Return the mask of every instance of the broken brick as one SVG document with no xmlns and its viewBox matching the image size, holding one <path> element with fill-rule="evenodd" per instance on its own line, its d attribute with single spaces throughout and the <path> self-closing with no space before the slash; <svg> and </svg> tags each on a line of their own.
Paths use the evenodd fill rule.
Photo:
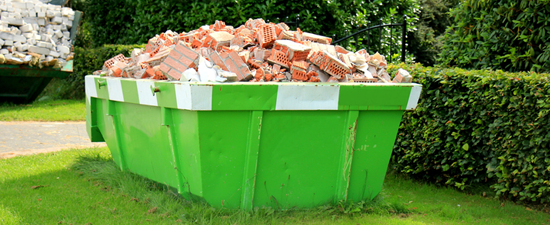
<svg viewBox="0 0 550 225">
<path fill-rule="evenodd" d="M 265 48 L 270 47 L 275 41 L 277 37 L 276 34 L 275 28 L 273 24 L 263 24 L 262 26 L 261 24 L 257 33 L 257 37 L 259 44 L 260 47 Z"/>
<path fill-rule="evenodd" d="M 271 56 L 266 60 L 269 62 L 288 68 L 290 62 L 287 55 L 281 51 L 274 49 L 272 49 L 271 54 Z"/>
<path fill-rule="evenodd" d="M 310 33 L 304 32 L 302 34 L 302 40 L 307 41 L 317 42 L 318 43 L 325 44 L 329 45 L 331 43 L 332 39 L 332 38 L 327 37 Z"/>
<path fill-rule="evenodd" d="M 391 81 L 394 83 L 408 83 L 412 82 L 412 77 L 409 73 L 409 72 L 401 68 L 397 71 L 397 72 L 393 80 Z"/>
</svg>

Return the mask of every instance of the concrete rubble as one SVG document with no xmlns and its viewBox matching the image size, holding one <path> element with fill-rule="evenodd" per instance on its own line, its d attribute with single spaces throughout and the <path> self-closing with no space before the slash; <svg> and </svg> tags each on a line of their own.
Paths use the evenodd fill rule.
<svg viewBox="0 0 550 225">
<path fill-rule="evenodd" d="M 0 0 L 0 64 L 27 64 L 35 66 L 48 66 L 63 67 L 73 56 L 70 35 L 70 30 L 73 25 L 75 12 L 70 8 L 54 5 L 46 4 L 39 0 Z"/>
<path fill-rule="evenodd" d="M 346 82 L 369 83 L 410 83 L 413 79 L 407 71 L 400 69 L 393 80 L 386 70 L 387 64 L 385 57 L 378 53 L 371 55 L 364 49 L 355 52 L 351 52 L 340 46 L 330 45 L 332 38 L 304 32 L 299 29 L 293 31 L 284 23 L 267 23 L 262 19 L 249 19 L 245 24 L 238 27 L 227 26 L 223 21 L 217 21 L 211 25 L 205 25 L 196 30 L 181 33 L 177 33 L 169 30 L 150 39 L 144 49 L 134 49 L 129 58 L 121 54 L 106 61 L 102 70 L 97 71 L 93 74 L 118 77 L 181 81 L 186 82 L 232 82 L 236 81 L 261 82 Z"/>
</svg>

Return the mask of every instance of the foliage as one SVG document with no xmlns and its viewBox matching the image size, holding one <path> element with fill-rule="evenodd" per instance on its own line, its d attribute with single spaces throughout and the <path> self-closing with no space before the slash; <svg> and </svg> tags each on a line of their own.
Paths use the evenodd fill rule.
<svg viewBox="0 0 550 225">
<path fill-rule="evenodd" d="M 227 0 L 205 1 L 191 1 L 185 4 L 175 0 L 156 1 L 136 0 L 89 0 L 86 5 L 85 22 L 90 22 L 90 32 L 94 46 L 100 46 L 104 44 L 125 44 L 146 43 L 148 39 L 159 33 L 169 30 L 180 32 L 194 30 L 205 24 L 212 24 L 217 20 L 222 20 L 229 25 L 238 26 L 245 23 L 248 18 L 262 18 L 267 21 L 276 22 L 294 21 L 299 17 L 299 26 L 304 31 L 332 37 L 342 38 L 345 34 L 368 26 L 377 25 L 381 22 L 390 23 L 393 17 L 395 22 L 401 22 L 401 18 L 405 15 L 410 29 L 414 29 L 414 24 L 417 20 L 419 9 L 419 0 L 394 1 L 390 0 L 378 0 L 371 2 L 352 0 L 328 1 L 321 0 L 309 1 L 283 1 L 271 0 L 263 2 L 247 0 L 231 1 Z M 401 51 L 401 28 L 394 29 L 394 36 L 392 41 L 389 28 L 371 32 L 368 38 L 364 34 L 359 37 L 359 48 L 366 48 L 372 53 L 378 51 L 388 55 L 391 45 L 395 58 L 399 58 Z M 355 50 L 355 39 L 345 44 L 351 43 L 350 49 Z M 294 30 L 296 24 L 289 24 Z"/>
<path fill-rule="evenodd" d="M 350 33 L 364 28 L 383 24 L 402 23 L 404 17 L 407 24 L 407 30 L 410 31 L 416 29 L 415 25 L 418 20 L 418 14 L 420 9 L 419 0 L 392 1 L 384 0 L 377 0 L 373 1 L 352 1 L 357 2 L 356 6 L 358 10 L 356 17 L 347 15 L 339 18 L 344 21 L 346 30 L 351 31 L 346 33 Z M 395 62 L 401 59 L 402 39 L 402 28 L 400 27 L 386 27 L 379 29 L 374 29 L 358 35 L 357 40 L 350 39 L 349 43 L 352 45 L 347 48 L 354 51 L 363 48 L 372 54 L 379 52 L 387 57 L 385 58 L 391 62 Z M 414 58 L 407 49 L 407 62 L 412 62 Z M 358 42 L 360 46 L 356 46 Z"/>
<path fill-rule="evenodd" d="M 190 1 L 186 3 L 175 0 L 157 1 L 135 0 L 88 0 L 87 5 L 87 14 L 95 16 L 86 16 L 86 21 L 91 22 L 91 31 L 95 45 L 99 46 L 103 44 L 125 44 L 144 43 L 155 35 L 168 30 L 173 30 L 177 32 L 185 32 L 196 29 L 205 24 L 212 24 L 217 20 L 223 20 L 228 25 L 238 26 L 245 23 L 250 18 L 262 18 L 273 22 L 282 21 L 288 16 L 291 21 L 296 20 L 296 15 L 300 13 L 300 27 L 306 27 L 308 32 L 327 34 L 337 33 L 342 25 L 334 16 L 334 11 L 340 9 L 332 7 L 336 4 L 325 1 L 309 1 L 305 2 L 293 1 L 280 1 L 272 0 L 261 2 L 247 0 L 239 1 L 218 0 L 214 1 Z M 107 9 L 110 13 L 104 13 Z"/>
<path fill-rule="evenodd" d="M 67 78 L 56 82 L 55 94 L 54 99 L 58 98 L 65 99 L 82 99 L 85 97 L 84 84 L 84 76 L 92 74 L 95 71 L 102 69 L 104 61 L 119 54 L 123 54 L 128 57 L 134 48 L 140 48 L 145 47 L 142 45 L 106 45 L 96 48 L 89 48 L 75 47 L 74 50 L 75 53 L 73 73 Z M 46 91 L 47 91 L 52 87 L 48 87 Z"/>
<path fill-rule="evenodd" d="M 454 7 L 458 4 L 459 0 L 421 0 L 420 12 L 418 13 L 419 20 L 415 25 L 417 30 L 409 30 L 408 36 L 410 37 L 408 46 L 409 52 L 415 56 L 415 61 L 421 63 L 425 66 L 433 66 L 437 61 L 437 55 L 441 52 L 441 48 L 443 44 L 444 33 L 447 27 L 451 24 L 451 20 L 448 14 L 450 9 Z"/>
<path fill-rule="evenodd" d="M 550 106 L 550 85 L 548 81 L 548 74 L 541 74 L 532 72 L 510 73 L 500 71 L 480 70 L 471 71 L 454 68 L 444 69 L 417 65 L 403 66 L 410 71 L 414 71 L 414 82 L 424 85 L 418 106 L 415 111 L 405 113 L 399 130 L 394 150 L 394 161 L 399 171 L 420 178 L 463 189 L 471 185 L 490 184 L 498 196 L 516 200 L 542 202 L 550 202 L 550 133 L 548 129 Z M 398 67 L 392 66 L 390 71 L 395 71 Z"/>
<path fill-rule="evenodd" d="M 454 19 L 454 24 L 448 28 L 445 37 L 445 42 L 441 56 L 441 62 L 446 65 L 455 65 L 465 68 L 473 68 L 480 69 L 487 68 L 500 69 L 508 71 L 533 71 L 546 72 L 550 71 L 550 0 L 485 0 L 481 1 L 473 0 L 466 0 L 455 9 L 451 11 L 451 15 Z"/>
</svg>

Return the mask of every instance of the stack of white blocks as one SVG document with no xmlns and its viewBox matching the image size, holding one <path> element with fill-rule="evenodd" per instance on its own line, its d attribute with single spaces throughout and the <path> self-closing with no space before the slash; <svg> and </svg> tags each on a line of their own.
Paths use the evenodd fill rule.
<svg viewBox="0 0 550 225">
<path fill-rule="evenodd" d="M 73 22 L 75 13 L 71 8 L 63 7 L 56 5 L 45 4 L 39 0 L 0 0 L 0 45 L 1 47 L 0 52 L 7 60 L 22 61 L 20 62 L 30 61 L 30 56 L 25 57 L 27 52 L 41 54 L 41 61 L 48 62 L 57 58 L 63 66 L 66 62 L 65 59 L 69 56 L 71 48 L 70 32 Z"/>
</svg>

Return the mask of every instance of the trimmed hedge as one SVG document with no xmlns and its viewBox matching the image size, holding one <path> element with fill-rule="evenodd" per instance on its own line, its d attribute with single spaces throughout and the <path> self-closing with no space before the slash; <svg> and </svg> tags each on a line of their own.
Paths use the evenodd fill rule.
<svg viewBox="0 0 550 225">
<path fill-rule="evenodd" d="M 549 126 L 550 94 L 549 74 L 543 74 L 531 72 L 509 73 L 500 71 L 468 70 L 452 68 L 444 69 L 417 65 L 400 65 L 414 74 L 414 82 L 421 83 L 423 88 L 418 107 L 415 111 L 404 113 L 394 148 L 393 162 L 398 170 L 414 177 L 464 189 L 471 185 L 489 184 L 498 196 L 515 200 L 539 202 L 550 202 L 550 130 Z M 390 66 L 390 70 L 393 74 L 398 66 Z"/>
<path fill-rule="evenodd" d="M 550 0 L 465 0 L 449 13 L 454 19 L 454 24 L 448 27 L 445 37 L 445 41 L 441 55 L 441 63 L 448 65 L 466 68 L 487 69 L 485 68 L 500 69 L 513 72 L 524 71 L 550 72 Z"/>
</svg>

